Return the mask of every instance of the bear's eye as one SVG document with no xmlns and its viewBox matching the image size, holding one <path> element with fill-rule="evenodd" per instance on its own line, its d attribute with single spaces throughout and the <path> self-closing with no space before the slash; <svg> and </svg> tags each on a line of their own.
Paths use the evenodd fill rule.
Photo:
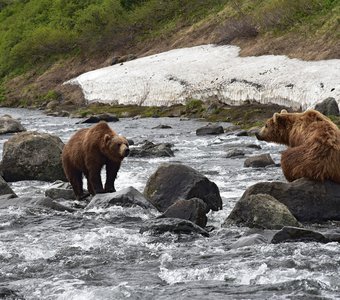
<svg viewBox="0 0 340 300">
<path fill-rule="evenodd" d="M 265 124 L 265 128 L 268 128 L 268 124 Z"/>
</svg>

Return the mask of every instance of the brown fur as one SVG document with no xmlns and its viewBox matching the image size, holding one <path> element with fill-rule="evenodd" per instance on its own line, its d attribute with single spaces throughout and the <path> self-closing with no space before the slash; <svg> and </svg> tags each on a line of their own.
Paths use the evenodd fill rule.
<svg viewBox="0 0 340 300">
<path fill-rule="evenodd" d="M 287 113 L 285 110 L 280 113 L 275 113 L 266 123 L 257 136 L 258 140 L 263 140 L 269 142 L 274 142 L 287 145 L 288 149 L 283 152 L 281 158 L 281 165 L 285 176 L 288 181 L 292 181 L 303 177 L 318 181 L 331 180 L 340 184 L 340 131 L 336 125 L 327 117 L 315 110 L 307 110 L 306 112 L 300 113 Z"/>
<path fill-rule="evenodd" d="M 62 161 L 65 174 L 72 186 L 76 196 L 79 200 L 83 195 L 83 188 L 82 175 L 84 174 L 87 179 L 88 185 L 88 191 L 93 195 L 98 193 L 111 192 L 115 192 L 114 182 L 122 161 L 129 153 L 129 146 L 126 138 L 118 135 L 110 128 L 106 122 L 101 122 L 89 128 L 85 129 L 81 129 L 74 134 L 64 148 L 62 154 Z M 100 174 L 101 170 L 104 165 L 106 166 L 106 181 L 104 189 L 103 187 Z"/>
</svg>

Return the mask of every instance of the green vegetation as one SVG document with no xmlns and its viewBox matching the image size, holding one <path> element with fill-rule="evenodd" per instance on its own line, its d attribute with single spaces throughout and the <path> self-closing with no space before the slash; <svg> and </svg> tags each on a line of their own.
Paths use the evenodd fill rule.
<svg viewBox="0 0 340 300">
<path fill-rule="evenodd" d="M 220 13 L 221 23 L 230 20 L 237 28 L 239 35 L 247 35 L 247 31 L 263 33 L 270 31 L 279 32 L 293 30 L 303 27 L 312 34 L 316 31 L 322 32 L 334 29 L 334 35 L 339 35 L 340 5 L 338 0 L 188 0 L 85 0 L 81 1 L 73 0 L 1 0 L 0 5 L 0 77 L 10 74 L 20 73 L 34 67 L 38 63 L 49 61 L 54 61 L 69 55 L 92 52 L 109 52 L 127 43 L 131 43 L 151 37 L 167 34 L 179 27 L 191 25 Z M 226 28 L 226 35 L 230 34 Z"/>
<path fill-rule="evenodd" d="M 331 41 L 334 46 L 340 42 L 340 0 L 170 0 L 53 0 L 0 0 L 0 102 L 4 101 L 7 89 L 14 90 L 16 86 L 6 84 L 14 77 L 25 74 L 28 86 L 55 63 L 73 59 L 84 60 L 99 57 L 107 58 L 116 53 L 128 52 L 132 49 L 141 49 L 136 45 L 142 45 L 147 50 L 175 36 L 175 40 L 184 40 L 180 46 L 185 46 L 204 35 L 204 41 L 216 43 L 229 43 L 240 38 L 267 37 L 286 37 L 282 40 L 289 40 L 289 34 L 293 33 L 309 45 L 316 41 Z M 45 95 L 56 86 L 45 86 L 43 91 L 37 84 L 33 94 L 30 87 L 24 87 L 25 82 L 17 93 L 17 98 L 29 96 L 40 99 L 14 100 L 29 105 L 36 101 L 54 99 L 56 95 Z M 288 43 L 284 47 L 295 47 Z M 30 91 L 26 94 L 25 89 Z"/>
</svg>

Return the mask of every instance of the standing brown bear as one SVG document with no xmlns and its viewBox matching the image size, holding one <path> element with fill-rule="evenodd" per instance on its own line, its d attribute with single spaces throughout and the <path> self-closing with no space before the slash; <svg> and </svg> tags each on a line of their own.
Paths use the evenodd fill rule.
<svg viewBox="0 0 340 300">
<path fill-rule="evenodd" d="M 101 122 L 89 128 L 81 129 L 75 133 L 64 147 L 62 154 L 62 161 L 65 174 L 72 186 L 77 199 L 83 198 L 83 183 L 82 178 L 84 174 L 87 179 L 88 185 L 88 190 L 90 194 L 94 195 L 98 193 L 111 192 L 115 191 L 114 183 L 122 161 L 129 153 L 129 145 L 125 137 L 118 135 L 110 128 L 106 122 Z M 106 165 L 106 181 L 104 189 L 102 183 L 100 174 L 101 170 L 104 165 Z"/>
<path fill-rule="evenodd" d="M 268 119 L 265 125 L 256 136 L 259 140 L 263 140 L 269 142 L 274 142 L 287 145 L 288 149 L 283 152 L 281 158 L 281 164 L 284 175 L 289 182 L 304 177 L 309 179 L 318 181 L 331 180 L 340 184 L 340 131 L 336 125 L 327 117 L 315 110 L 308 110 L 302 113 L 288 113 L 284 109 L 280 113 L 275 113 L 272 118 Z"/>
</svg>

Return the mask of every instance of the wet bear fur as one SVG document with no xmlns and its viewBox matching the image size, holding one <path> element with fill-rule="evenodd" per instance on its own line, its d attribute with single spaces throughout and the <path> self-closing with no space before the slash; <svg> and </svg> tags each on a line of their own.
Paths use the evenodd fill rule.
<svg viewBox="0 0 340 300">
<path fill-rule="evenodd" d="M 272 118 L 268 119 L 265 125 L 256 136 L 260 140 L 287 145 L 288 149 L 283 152 L 281 158 L 281 166 L 285 176 L 288 181 L 292 181 L 303 177 L 317 181 L 331 180 L 340 184 L 340 131 L 336 125 L 328 118 L 319 112 L 311 109 L 301 113 L 288 113 L 285 109 L 279 113 L 275 113 Z"/>
<path fill-rule="evenodd" d="M 129 145 L 125 137 L 118 135 L 110 128 L 106 122 L 101 122 L 89 128 L 81 129 L 74 134 L 63 148 L 62 157 L 62 162 L 65 174 L 72 186 L 77 199 L 81 199 L 84 195 L 83 190 L 83 174 L 87 179 L 89 193 L 93 195 L 100 193 L 111 192 L 115 191 L 114 183 L 122 161 L 129 153 Z M 100 174 L 101 170 L 104 165 L 106 166 L 106 182 L 104 188 L 103 187 Z"/>
</svg>

